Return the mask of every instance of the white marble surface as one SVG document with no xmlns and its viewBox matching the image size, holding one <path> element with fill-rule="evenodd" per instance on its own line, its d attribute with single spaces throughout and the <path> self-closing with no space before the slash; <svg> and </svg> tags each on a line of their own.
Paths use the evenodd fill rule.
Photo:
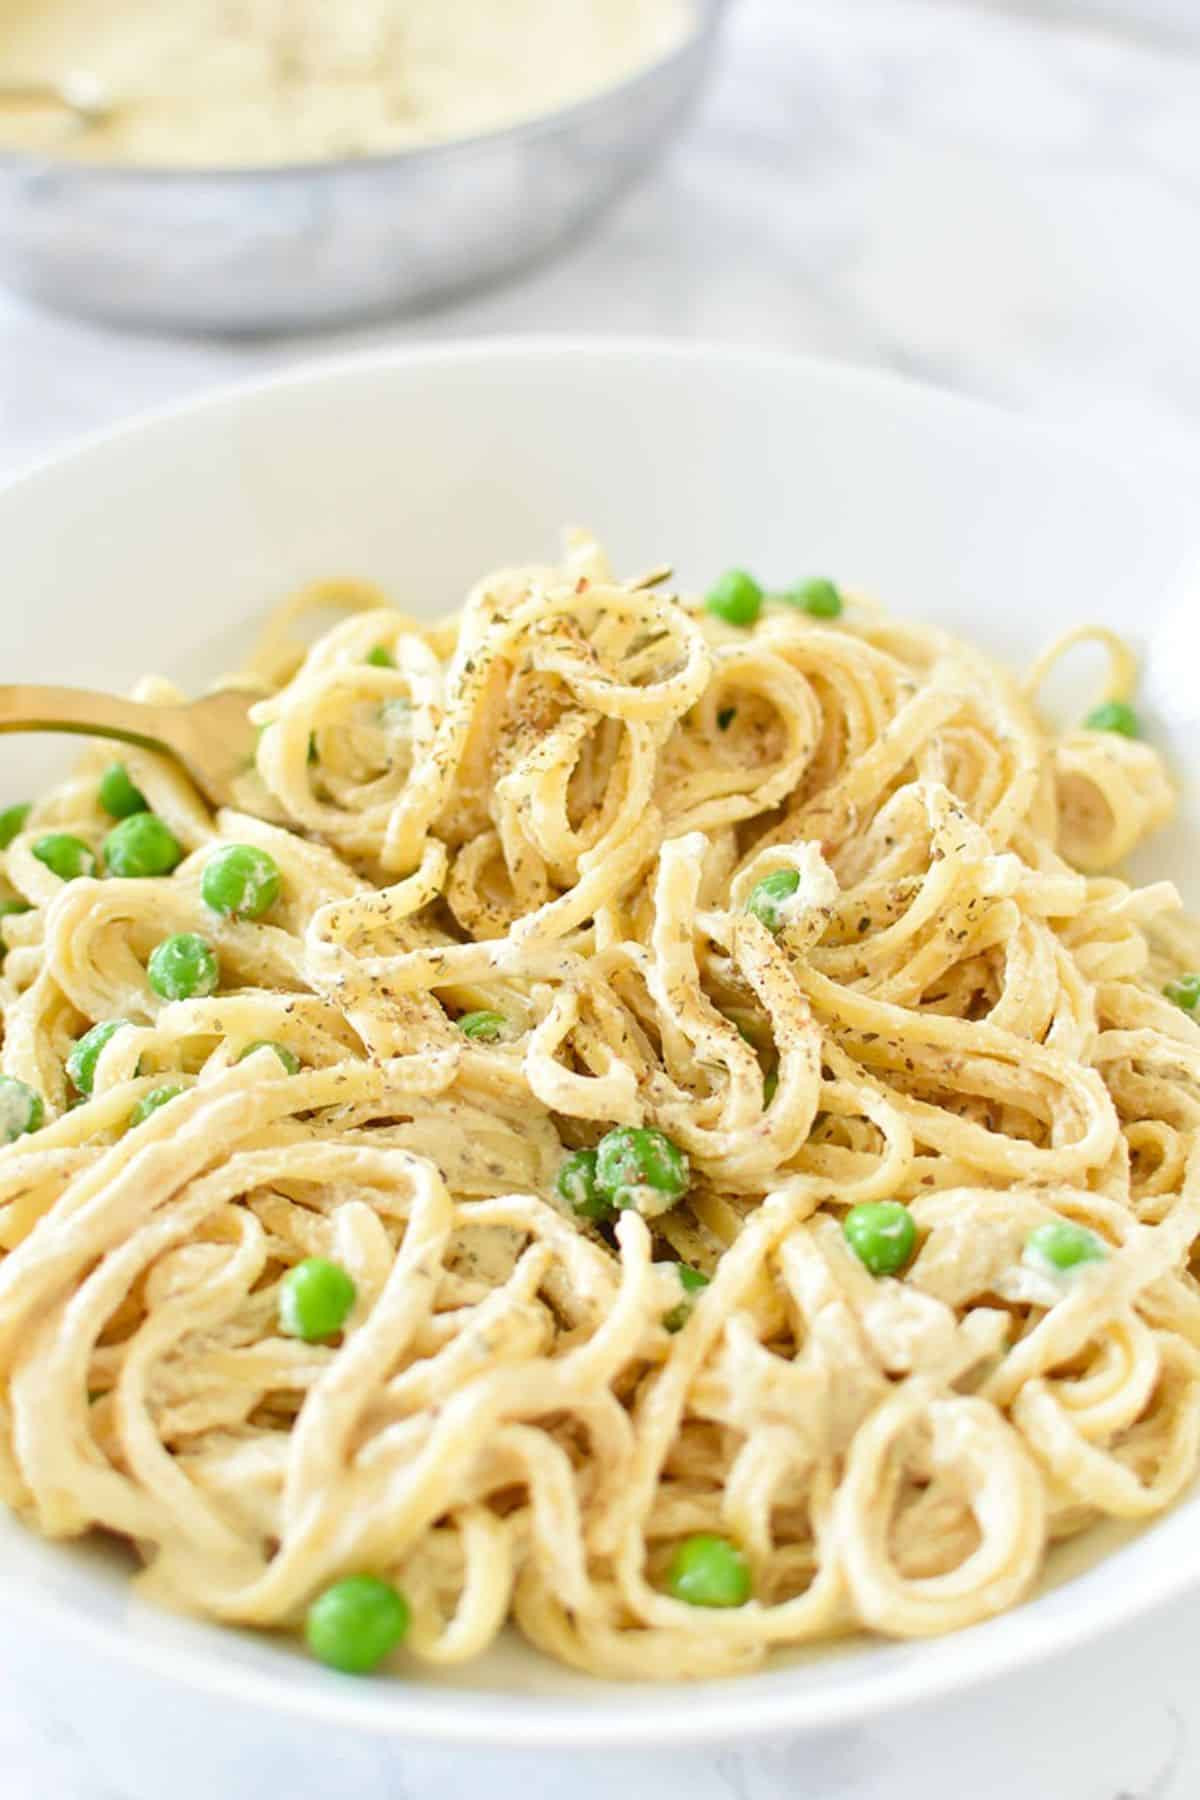
<svg viewBox="0 0 1200 1800">
<path fill-rule="evenodd" d="M 892 366 L 1059 421 L 1200 457 L 1200 0 L 998 0 L 979 6 L 929 0 L 740 0 L 723 69 L 700 117 L 662 170 L 593 238 L 533 278 L 414 322 L 319 341 L 230 345 L 126 337 L 38 313 L 0 294 L 0 471 L 14 468 L 76 434 L 229 378 L 347 347 L 516 330 L 624 331 L 766 343 Z M 168 1694 L 158 1707 L 82 1672 L 28 1668 L 0 1632 L 0 1797 L 12 1800 L 256 1800 L 279 1792 L 298 1800 L 355 1794 L 356 1800 L 512 1800 L 531 1789 L 548 1800 L 785 1800 L 951 1800 L 1191 1800 L 1200 1790 L 1200 1723 L 1194 1710 L 1200 1654 L 1200 1596 L 1113 1643 L 975 1696 L 820 1742 L 665 1757 L 479 1757 L 376 1744 L 298 1745 L 293 1767 L 264 1766 L 247 1719 L 216 1733 L 175 1737 Z"/>
</svg>

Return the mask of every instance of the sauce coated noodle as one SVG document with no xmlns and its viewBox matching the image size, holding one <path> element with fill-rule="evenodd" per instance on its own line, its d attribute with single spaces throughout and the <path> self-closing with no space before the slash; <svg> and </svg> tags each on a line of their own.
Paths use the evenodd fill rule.
<svg viewBox="0 0 1200 1800">
<path fill-rule="evenodd" d="M 0 1493 L 35 1529 L 59 1537 L 102 1526 L 136 1543 L 150 1593 L 220 1621 L 288 1628 L 337 1576 L 371 1568 L 402 1586 L 413 1610 L 409 1652 L 433 1665 L 471 1659 L 511 1620 L 545 1653 L 602 1676 L 693 1677 L 754 1669 L 772 1648 L 864 1627 L 903 1638 L 969 1625 L 1029 1593 L 1050 1543 L 1102 1517 L 1141 1519 L 1169 1505 L 1194 1471 L 1200 1427 L 1200 1297 L 1188 1261 L 1199 1226 L 1200 1030 L 1161 989 L 1199 958 L 1170 885 L 1133 888 L 1104 870 L 1169 815 L 1172 796 L 1154 750 L 1109 731 L 1048 732 L 1015 680 L 962 643 L 855 603 L 837 624 L 773 603 L 751 630 L 733 629 L 647 583 L 616 583 L 592 542 L 577 537 L 561 566 L 492 574 L 453 620 L 421 628 L 369 589 L 336 583 L 301 596 L 277 617 L 249 673 L 263 684 L 258 772 L 294 829 L 207 809 L 165 761 L 131 751 L 129 772 L 188 853 L 169 878 L 59 881 L 31 852 L 48 828 L 100 845 L 99 751 L 42 803 L 4 855 L 7 884 L 32 910 L 4 919 L 3 1070 L 44 1096 L 46 1124 L 0 1151 Z M 618 1125 L 661 1129 L 691 1164 L 687 1196 L 664 1211 L 639 1202 L 608 1223 L 578 1218 L 555 1188 L 562 1160 Z M 358 1296 L 343 1337 L 309 1344 L 279 1331 L 279 1283 L 309 1256 L 340 1263 Z M 282 871 L 282 897 L 262 920 L 216 917 L 199 893 L 204 862 L 222 839 L 265 849 Z M 703 1611 L 675 1597 L 665 1571 L 679 1542 L 700 1532 L 734 1540 L 753 1577 L 749 1602 Z M 918 1242 L 900 1274 L 872 1275 L 840 1229 L 848 1208 L 882 1200 L 909 1206 Z M 143 972 L 154 945 L 175 932 L 198 932 L 216 949 L 222 984 L 211 996 L 163 1002 Z M 1030 1237 L 1057 1219 L 1088 1228 L 1097 1254 L 1072 1271 L 1030 1257 Z M 72 1106 L 65 1059 L 90 1024 L 116 1018 L 87 1099 Z M 745 904 L 763 876 L 797 875 L 773 930 Z M 306 652 L 289 635 L 307 609 L 334 600 L 348 616 Z M 466 1036 L 454 1020 L 480 1010 L 501 1015 L 498 1035 Z M 167 1082 L 184 1091 L 128 1129 L 137 1102 Z"/>
</svg>

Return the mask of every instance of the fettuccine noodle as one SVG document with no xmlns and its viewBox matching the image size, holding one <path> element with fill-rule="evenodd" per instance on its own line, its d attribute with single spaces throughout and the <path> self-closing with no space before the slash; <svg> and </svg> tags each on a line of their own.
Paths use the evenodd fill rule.
<svg viewBox="0 0 1200 1800">
<path fill-rule="evenodd" d="M 403 1589 L 413 1613 L 404 1659 L 447 1665 L 477 1656 L 510 1621 L 549 1656 L 604 1677 L 700 1677 L 755 1669 L 772 1649 L 864 1628 L 898 1638 L 945 1632 L 1008 1608 L 1032 1591 L 1050 1545 L 1102 1519 L 1141 1520 L 1169 1506 L 1193 1474 L 1200 1445 L 1200 1291 L 1188 1262 L 1200 1225 L 1200 1028 L 1162 989 L 1200 958 L 1172 886 L 1134 887 L 1108 871 L 1171 813 L 1171 792 L 1155 750 L 1113 731 L 1050 732 L 1015 679 L 966 645 L 858 602 L 829 624 L 779 602 L 742 630 L 666 593 L 662 573 L 619 584 L 590 540 L 574 537 L 561 567 L 500 571 L 478 585 L 458 617 L 425 627 L 353 583 L 311 589 L 278 615 L 246 677 L 260 684 L 258 774 L 290 828 L 208 808 L 167 760 L 131 750 L 127 770 L 188 854 L 167 878 L 59 880 L 31 851 L 40 833 L 66 829 L 98 849 L 110 825 L 95 799 L 102 750 L 37 807 L 2 858 L 7 889 L 32 909 L 3 919 L 3 1070 L 42 1096 L 45 1122 L 0 1150 L 0 1496 L 37 1530 L 58 1538 L 102 1527 L 137 1546 L 145 1588 L 171 1605 L 240 1625 L 291 1629 L 339 1576 L 370 1570 Z M 580 1218 L 555 1185 L 565 1157 L 621 1126 L 663 1131 L 691 1167 L 675 1205 L 645 1188 L 613 1219 Z M 264 919 L 218 917 L 201 899 L 201 872 L 219 842 L 257 845 L 278 863 L 283 895 Z M 310 1343 L 280 1329 L 280 1284 L 311 1256 L 347 1270 L 357 1296 L 344 1332 Z M 688 1605 L 667 1577 L 679 1544 L 702 1533 L 737 1546 L 753 1590 L 743 1605 Z M 873 1275 L 841 1229 L 851 1208 L 883 1200 L 909 1207 L 917 1248 L 901 1273 Z M 220 960 L 216 993 L 166 1002 L 146 982 L 149 953 L 179 931 L 203 935 Z M 1095 1258 L 1062 1272 L 1029 1257 L 1030 1235 L 1057 1219 L 1094 1233 Z M 95 1022 L 120 1019 L 81 1101 L 64 1071 L 73 1043 Z M 775 871 L 797 877 L 774 929 L 746 903 Z M 310 609 L 335 604 L 347 615 L 307 650 L 291 634 Z M 496 1042 L 465 1037 L 455 1020 L 481 1008 L 503 1016 Z M 183 1091 L 131 1128 L 133 1108 L 167 1079 Z M 1133 675 L 1114 642 L 1113 694 Z"/>
</svg>

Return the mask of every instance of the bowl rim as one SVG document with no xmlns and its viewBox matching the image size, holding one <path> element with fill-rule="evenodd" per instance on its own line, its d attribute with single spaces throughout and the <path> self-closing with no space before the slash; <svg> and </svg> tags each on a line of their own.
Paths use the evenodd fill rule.
<svg viewBox="0 0 1200 1800">
<path fill-rule="evenodd" d="M 212 1640 L 167 1645 L 123 1628 L 123 1619 L 94 1618 L 62 1593 L 16 1588 L 5 1595 L 11 1608 L 114 1663 L 182 1684 L 212 1699 L 240 1701 L 287 1716 L 428 1744 L 534 1749 L 696 1746 L 779 1735 L 813 1735 L 956 1695 L 1051 1660 L 1142 1618 L 1200 1587 L 1200 1559 L 1173 1558 L 1165 1549 L 1130 1581 L 1078 1579 L 1070 1606 L 1022 1631 L 1033 1602 L 964 1630 L 920 1643 L 918 1652 L 891 1666 L 848 1660 L 836 1686 L 808 1687 L 803 1664 L 736 1678 L 693 1683 L 629 1684 L 597 1680 L 578 1695 L 504 1693 L 392 1681 L 354 1684 L 331 1674 L 321 1688 L 288 1680 L 287 1664 L 261 1671 L 221 1655 L 226 1627 L 204 1625 Z M 1048 448 L 1077 462 L 1165 481 L 1183 504 L 1195 487 L 1190 459 L 1159 449 L 1135 455 L 1091 444 L 1068 428 L 1039 422 L 897 373 L 786 352 L 712 343 L 542 334 L 488 337 L 321 357 L 253 379 L 230 382 L 77 438 L 0 477 L 0 498 L 136 437 L 206 414 L 269 403 L 272 394 L 406 368 L 426 371 L 509 360 L 566 363 L 580 358 L 628 366 L 646 362 L 768 374 L 878 401 L 885 412 L 935 420 L 940 431 L 977 443 L 981 433 L 1010 450 Z M 1147 1524 L 1126 1549 L 1131 1552 L 1162 1531 L 1185 1543 L 1186 1521 L 1175 1511 Z M 1097 1566 L 1114 1571 L 1127 1552 L 1115 1549 Z"/>
<path fill-rule="evenodd" d="M 886 399 L 894 406 L 923 408 L 950 429 L 967 427 L 1007 435 L 1015 444 L 1052 446 L 1066 456 L 1125 471 L 1155 472 L 1193 500 L 1200 461 L 1175 443 L 1153 441 L 1133 449 L 1109 448 L 1060 420 L 1030 416 L 1002 403 L 901 370 L 842 357 L 715 338 L 676 339 L 649 333 L 543 331 L 496 331 L 424 341 L 304 353 L 286 364 L 250 375 L 233 375 L 171 398 L 142 405 L 112 422 L 74 431 L 58 443 L 33 451 L 0 472 L 0 494 L 63 464 L 175 420 L 236 405 L 274 391 L 306 387 L 396 367 L 487 362 L 513 356 L 565 363 L 577 358 L 617 363 L 638 359 L 683 364 L 722 364 L 731 370 L 745 368 L 786 378 L 799 373 L 814 383 Z"/>
<path fill-rule="evenodd" d="M 51 176 L 84 184 L 168 186 L 190 181 L 233 186 L 260 181 L 283 182 L 304 178 L 323 180 L 356 172 L 415 168 L 422 171 L 504 145 L 518 145 L 587 121 L 618 100 L 633 96 L 669 70 L 697 56 L 703 58 L 710 49 L 732 0 L 683 0 L 693 17 L 677 42 L 611 83 L 565 104 L 501 125 L 400 150 L 258 164 L 185 164 L 102 162 L 0 145 L 0 172 L 18 172 L 33 176 Z"/>
</svg>

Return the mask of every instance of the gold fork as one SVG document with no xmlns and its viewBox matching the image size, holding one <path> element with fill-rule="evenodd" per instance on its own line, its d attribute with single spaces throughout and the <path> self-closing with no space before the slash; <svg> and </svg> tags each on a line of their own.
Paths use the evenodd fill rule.
<svg viewBox="0 0 1200 1800">
<path fill-rule="evenodd" d="M 114 739 L 167 754 L 179 763 L 202 794 L 215 806 L 234 805 L 276 822 L 283 817 L 259 781 L 247 787 L 254 765 L 258 733 L 247 714 L 262 694 L 246 690 L 222 689 L 196 701 L 175 705 L 150 705 L 88 690 L 52 686 L 0 685 L 0 732 L 60 732 Z"/>
</svg>

